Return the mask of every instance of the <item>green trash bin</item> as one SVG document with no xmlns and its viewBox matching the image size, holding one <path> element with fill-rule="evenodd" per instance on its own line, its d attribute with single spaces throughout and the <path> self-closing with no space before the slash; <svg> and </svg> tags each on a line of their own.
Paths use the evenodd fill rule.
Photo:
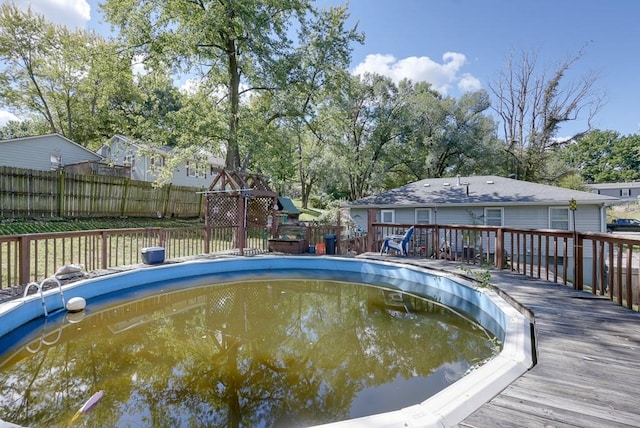
<svg viewBox="0 0 640 428">
<path fill-rule="evenodd" d="M 336 235 L 334 234 L 326 234 L 325 236 L 326 254 L 329 255 L 335 255 L 336 247 Z"/>
</svg>

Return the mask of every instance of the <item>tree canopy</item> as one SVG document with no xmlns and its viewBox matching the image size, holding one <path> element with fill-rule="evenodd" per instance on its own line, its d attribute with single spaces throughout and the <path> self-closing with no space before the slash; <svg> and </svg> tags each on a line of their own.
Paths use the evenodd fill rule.
<svg viewBox="0 0 640 428">
<path fill-rule="evenodd" d="M 308 84 L 307 67 L 300 66 L 301 53 L 310 46 L 298 43 L 310 34 L 316 35 L 315 40 L 324 47 L 324 52 L 317 60 L 335 57 L 349 59 L 349 43 L 361 37 L 354 31 L 344 29 L 345 9 L 336 7 L 326 14 L 314 8 L 312 0 L 249 0 L 241 2 L 230 0 L 165 1 L 147 0 L 107 0 L 103 5 L 106 19 L 118 28 L 126 46 L 144 58 L 149 67 L 153 68 L 158 64 L 169 64 L 175 72 L 195 75 L 205 93 L 217 96 L 220 101 L 215 107 L 221 111 L 226 125 L 218 137 L 223 144 L 226 155 L 226 167 L 236 170 L 248 161 L 251 153 L 250 144 L 245 144 L 245 153 L 241 156 L 241 139 L 245 132 L 246 104 L 242 98 L 257 93 L 270 92 L 276 95 L 291 85 L 301 82 Z M 278 116 L 287 112 L 279 111 Z"/>
<path fill-rule="evenodd" d="M 266 174 L 280 193 L 301 196 L 304 208 L 313 194 L 354 199 L 425 178 L 451 175 L 516 174 L 519 179 L 578 185 L 577 173 L 587 182 L 636 179 L 635 136 L 621 137 L 611 131 L 591 131 L 590 121 L 603 102 L 596 89 L 597 75 L 589 72 L 575 83 L 568 80 L 584 50 L 548 70 L 540 70 L 537 56 L 524 52 L 518 57 L 512 55 L 488 91 L 467 92 L 456 98 L 437 93 L 428 82 L 396 81 L 378 74 L 352 75 L 349 71 L 353 44 L 363 42 L 364 35 L 348 25 L 348 6 L 320 8 L 311 0 L 106 0 L 101 6 L 118 39 L 107 40 L 98 35 L 49 23 L 45 18 L 7 3 L 0 6 L 0 103 L 27 121 L 10 123 L 0 130 L 6 138 L 56 131 L 81 144 L 92 147 L 118 133 L 154 146 L 176 146 L 166 168 L 205 152 L 225 158 L 226 167 Z M 586 127 L 568 138 L 558 137 L 563 125 L 586 117 Z M 492 108 L 498 119 L 488 113 Z"/>
</svg>

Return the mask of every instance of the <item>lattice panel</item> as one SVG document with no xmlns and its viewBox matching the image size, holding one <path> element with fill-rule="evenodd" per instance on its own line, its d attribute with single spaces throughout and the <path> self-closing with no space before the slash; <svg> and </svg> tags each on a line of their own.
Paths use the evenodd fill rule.
<svg viewBox="0 0 640 428">
<path fill-rule="evenodd" d="M 273 204 L 273 198 L 263 197 L 257 197 L 247 199 L 247 227 L 265 227 L 267 224 L 267 217 L 271 212 Z"/>
<path fill-rule="evenodd" d="M 208 207 L 207 212 L 209 223 L 209 227 L 223 227 L 240 226 L 238 219 L 241 218 L 238 214 L 238 197 L 222 196 L 225 194 L 212 194 L 207 196 L 207 201 Z"/>
</svg>

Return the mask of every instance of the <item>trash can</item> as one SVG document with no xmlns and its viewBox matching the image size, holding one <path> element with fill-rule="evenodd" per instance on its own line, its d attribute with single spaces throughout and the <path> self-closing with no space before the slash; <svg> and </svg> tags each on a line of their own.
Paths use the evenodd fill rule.
<svg viewBox="0 0 640 428">
<path fill-rule="evenodd" d="M 334 234 L 326 234 L 325 236 L 326 254 L 329 255 L 334 255 L 335 253 L 336 241 L 336 235 Z"/>
</svg>

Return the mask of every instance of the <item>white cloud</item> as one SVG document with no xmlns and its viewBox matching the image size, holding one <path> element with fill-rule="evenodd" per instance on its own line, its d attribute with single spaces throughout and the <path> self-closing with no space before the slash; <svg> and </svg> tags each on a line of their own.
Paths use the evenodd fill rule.
<svg viewBox="0 0 640 428">
<path fill-rule="evenodd" d="M 1 0 L 2 3 L 8 3 L 12 2 L 24 10 L 31 6 L 32 12 L 43 15 L 47 20 L 56 24 L 62 24 L 72 29 L 79 28 L 85 28 L 87 23 L 91 18 L 91 7 L 86 0 Z"/>
<path fill-rule="evenodd" d="M 480 80 L 468 73 L 464 73 L 459 79 L 457 85 L 461 92 L 471 92 L 476 91 L 481 89 L 482 87 Z"/>
<path fill-rule="evenodd" d="M 10 121 L 19 121 L 20 119 L 16 116 L 8 111 L 0 110 L 0 126 L 4 126 L 5 125 Z"/>
<path fill-rule="evenodd" d="M 414 82 L 426 81 L 432 84 L 433 88 L 446 95 L 452 85 L 456 85 L 461 91 L 476 90 L 481 88 L 480 81 L 469 73 L 460 74 L 460 70 L 467 62 L 465 55 L 453 52 L 446 52 L 442 57 L 443 63 L 438 63 L 426 56 L 420 57 L 409 57 L 399 60 L 392 55 L 374 54 L 368 55 L 363 62 L 355 67 L 353 74 L 358 75 L 368 72 L 375 73 L 389 77 L 396 83 L 405 78 L 409 79 Z"/>
</svg>

